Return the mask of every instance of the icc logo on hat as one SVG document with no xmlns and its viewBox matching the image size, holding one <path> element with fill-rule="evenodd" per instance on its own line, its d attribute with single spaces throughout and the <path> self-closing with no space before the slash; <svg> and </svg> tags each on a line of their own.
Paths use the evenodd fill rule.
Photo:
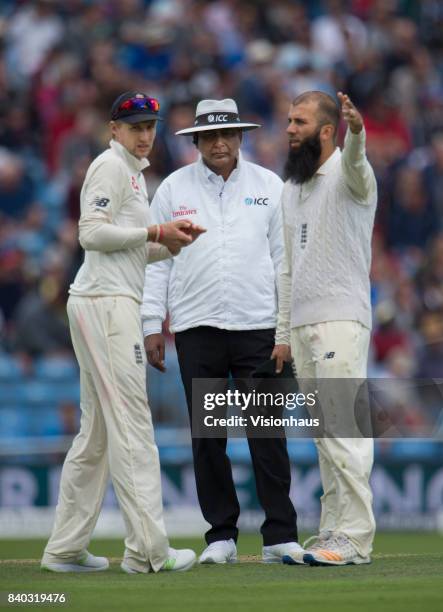
<svg viewBox="0 0 443 612">
<path fill-rule="evenodd" d="M 175 135 L 182 135 L 191 134 L 202 131 L 208 131 L 220 129 L 231 128 L 241 129 L 242 131 L 251 130 L 260 127 L 259 124 L 244 122 L 240 120 L 236 103 L 233 99 L 228 98 L 223 100 L 201 100 L 197 105 L 194 123 L 194 127 L 189 127 L 178 131 Z"/>
</svg>

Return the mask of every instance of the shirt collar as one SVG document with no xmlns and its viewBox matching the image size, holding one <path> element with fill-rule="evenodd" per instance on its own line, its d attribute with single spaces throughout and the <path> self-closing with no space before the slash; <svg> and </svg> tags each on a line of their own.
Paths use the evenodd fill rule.
<svg viewBox="0 0 443 612">
<path fill-rule="evenodd" d="M 318 169 L 315 174 L 318 175 L 327 175 L 333 168 L 337 160 L 340 156 L 340 148 L 336 147 L 334 152 L 333 153 Z"/>
<path fill-rule="evenodd" d="M 223 180 L 221 176 L 213 172 L 203 161 L 201 154 L 199 154 L 198 163 L 205 177 L 212 182 L 218 181 L 220 177 Z M 237 160 L 237 165 L 229 176 L 228 181 L 236 181 L 243 165 L 243 157 L 240 151 L 239 152 Z"/>
<path fill-rule="evenodd" d="M 117 155 L 123 159 L 132 171 L 140 172 L 150 165 L 150 164 L 147 158 L 139 159 L 131 154 L 123 145 L 115 140 L 111 140 L 109 144 L 111 148 Z"/>
</svg>

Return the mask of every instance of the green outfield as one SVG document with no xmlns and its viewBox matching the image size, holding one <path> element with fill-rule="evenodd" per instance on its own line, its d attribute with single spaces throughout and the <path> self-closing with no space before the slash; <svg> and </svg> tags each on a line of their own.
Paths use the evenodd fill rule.
<svg viewBox="0 0 443 612">
<path fill-rule="evenodd" d="M 259 563 L 260 539 L 254 536 L 243 536 L 239 541 L 240 563 L 227 566 L 197 566 L 187 573 L 169 573 L 129 576 L 120 572 L 119 563 L 122 552 L 122 542 L 113 540 L 95 541 L 90 545 L 90 552 L 111 557 L 111 568 L 107 572 L 83 575 L 78 574 L 58 575 L 39 571 L 38 560 L 45 542 L 36 540 L 0 541 L 0 590 L 3 595 L 8 592 L 35 593 L 66 593 L 68 603 L 63 606 L 50 605 L 46 607 L 88 611 L 121 611 L 180 612 L 197 611 L 218 612 L 235 611 L 274 612 L 291 611 L 364 612 L 373 610 L 395 612 L 440 612 L 443 608 L 443 536 L 431 533 L 378 534 L 372 565 L 334 568 L 300 566 L 266 565 Z M 191 547 L 200 552 L 203 546 L 203 540 L 172 540 L 175 547 Z M 26 607 L 31 609 L 36 606 L 29 603 Z"/>
</svg>

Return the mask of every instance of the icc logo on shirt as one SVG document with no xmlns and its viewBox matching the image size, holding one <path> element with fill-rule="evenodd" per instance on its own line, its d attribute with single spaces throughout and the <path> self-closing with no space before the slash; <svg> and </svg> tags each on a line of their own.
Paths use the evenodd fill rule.
<svg viewBox="0 0 443 612">
<path fill-rule="evenodd" d="M 246 198 L 245 199 L 245 204 L 249 206 L 254 205 L 267 206 L 269 198 L 268 197 L 262 198 L 264 197 L 254 198 L 248 197 Z"/>
</svg>

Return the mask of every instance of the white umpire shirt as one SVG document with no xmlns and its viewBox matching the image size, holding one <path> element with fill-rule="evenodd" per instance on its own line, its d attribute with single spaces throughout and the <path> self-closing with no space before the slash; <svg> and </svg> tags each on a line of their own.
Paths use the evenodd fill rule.
<svg viewBox="0 0 443 612">
<path fill-rule="evenodd" d="M 112 296 L 123 296 L 130 297 L 140 303 L 142 294 L 145 268 L 147 263 L 171 257 L 169 250 L 163 246 L 147 241 L 147 228 L 151 224 L 149 204 L 145 180 L 142 172 L 149 164 L 147 159 L 139 159 L 129 153 L 125 147 L 116 141 L 112 140 L 109 148 L 93 161 L 87 172 L 80 196 L 81 214 L 79 225 L 79 242 L 86 251 L 84 262 L 70 288 L 70 295 L 89 297 Z"/>
<path fill-rule="evenodd" d="M 207 232 L 173 259 L 156 263 L 150 267 L 146 276 L 141 310 L 144 336 L 161 332 L 163 322 L 169 311 L 171 333 L 199 326 L 209 326 L 229 330 L 271 329 L 276 326 L 278 268 L 282 257 L 283 247 L 280 199 L 283 185 L 281 179 L 273 172 L 245 160 L 239 155 L 238 163 L 226 182 L 207 167 L 201 159 L 176 171 L 163 181 L 156 193 L 151 206 L 152 219 L 158 224 L 179 219 L 187 219 L 206 228 Z"/>
</svg>

